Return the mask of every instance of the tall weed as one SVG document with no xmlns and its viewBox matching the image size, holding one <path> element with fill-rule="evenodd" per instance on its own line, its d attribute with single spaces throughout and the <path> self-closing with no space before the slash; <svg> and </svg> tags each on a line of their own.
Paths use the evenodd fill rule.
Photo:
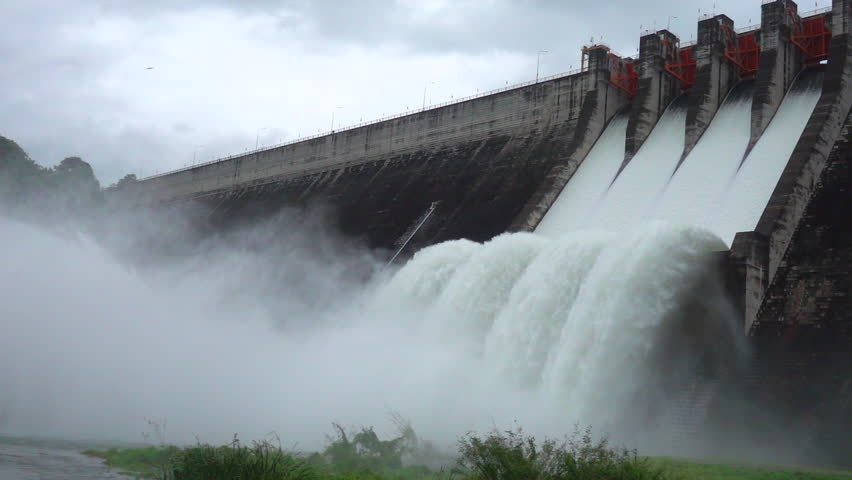
<svg viewBox="0 0 852 480">
<path fill-rule="evenodd" d="M 243 446 L 236 437 L 231 444 L 219 447 L 200 445 L 184 449 L 175 455 L 163 476 L 163 480 L 232 480 L 236 479 L 257 480 L 313 480 L 318 478 L 314 469 L 303 461 L 285 453 L 279 446 L 274 446 L 269 441 L 256 442 L 251 446 Z"/>
<path fill-rule="evenodd" d="M 653 466 L 646 460 L 639 458 L 635 451 L 611 448 L 606 437 L 595 441 L 589 428 L 581 431 L 578 427 L 571 436 L 561 441 L 546 439 L 538 443 L 534 437 L 525 434 L 521 428 L 507 431 L 494 431 L 484 436 L 472 432 L 459 440 L 459 460 L 454 471 L 455 475 L 470 480 L 663 480 L 668 478 L 662 470 Z"/>
</svg>

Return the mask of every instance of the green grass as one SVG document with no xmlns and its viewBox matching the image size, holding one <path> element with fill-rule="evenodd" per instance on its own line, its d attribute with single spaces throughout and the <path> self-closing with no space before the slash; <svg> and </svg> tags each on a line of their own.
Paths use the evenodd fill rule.
<svg viewBox="0 0 852 480">
<path fill-rule="evenodd" d="M 709 461 L 657 457 L 649 460 L 654 464 L 669 471 L 678 478 L 686 480 L 809 480 L 852 480 L 852 472 L 833 471 L 786 466 L 749 464 L 725 461 Z"/>
<path fill-rule="evenodd" d="M 84 453 L 104 458 L 108 465 L 136 477 L 165 480 L 511 480 L 852 480 L 852 473 L 772 465 L 749 464 L 719 460 L 700 460 L 660 457 L 640 457 L 635 452 L 610 447 L 606 440 L 593 440 L 590 430 L 578 431 L 563 441 L 549 440 L 539 441 L 521 431 L 494 431 L 484 435 L 472 433 L 460 438 L 455 463 L 439 471 L 422 466 L 402 465 L 403 456 L 415 457 L 434 447 L 419 440 L 407 424 L 396 439 L 380 440 L 370 427 L 351 435 L 335 424 L 336 434 L 323 451 L 306 456 L 296 456 L 268 442 L 255 442 L 251 446 L 243 445 L 235 438 L 232 443 L 222 446 L 198 445 L 182 448 L 175 447 L 117 448 L 101 451 L 91 450 Z"/>
<path fill-rule="evenodd" d="M 313 480 L 318 478 L 318 472 L 302 459 L 298 459 L 267 442 L 257 442 L 252 447 L 240 445 L 236 438 L 232 444 L 218 447 L 207 445 L 199 445 L 181 450 L 172 456 L 168 466 L 162 477 L 165 480 L 231 480 L 235 479 L 258 480 Z"/>
<path fill-rule="evenodd" d="M 157 447 L 151 446 L 142 448 L 113 448 L 106 450 L 87 450 L 82 453 L 104 459 L 107 465 L 124 473 L 141 478 L 160 478 L 174 455 L 182 450 L 176 446 Z"/>
<path fill-rule="evenodd" d="M 563 440 L 546 439 L 540 442 L 520 429 L 512 431 L 494 431 L 484 436 L 472 433 L 459 440 L 459 459 L 454 472 L 467 480 L 665 480 L 675 479 L 670 472 L 647 459 L 639 457 L 635 451 L 610 447 L 607 439 L 594 440 L 590 428 L 582 431 L 577 428 L 571 436 Z"/>
</svg>

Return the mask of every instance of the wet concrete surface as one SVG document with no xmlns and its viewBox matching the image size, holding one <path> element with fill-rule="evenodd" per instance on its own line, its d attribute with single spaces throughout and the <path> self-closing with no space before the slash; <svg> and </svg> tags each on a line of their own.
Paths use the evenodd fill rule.
<svg viewBox="0 0 852 480">
<path fill-rule="evenodd" d="M 87 456 L 75 450 L 52 447 L 16 444 L 9 444 L 0 442 L 0 480 L 94 480 L 109 479 L 114 480 L 131 478 L 109 470 L 103 463 L 101 459 Z"/>
</svg>

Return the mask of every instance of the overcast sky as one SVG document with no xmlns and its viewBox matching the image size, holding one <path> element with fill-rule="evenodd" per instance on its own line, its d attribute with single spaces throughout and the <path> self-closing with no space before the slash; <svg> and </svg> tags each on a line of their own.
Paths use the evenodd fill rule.
<svg viewBox="0 0 852 480">
<path fill-rule="evenodd" d="M 760 0 L 741 0 L 579 0 L 266 0 L 0 0 L 0 134 L 16 140 L 39 164 L 54 165 L 66 156 L 77 155 L 90 162 L 105 186 L 129 172 L 144 176 L 202 161 L 267 145 L 329 130 L 333 114 L 335 128 L 420 107 L 426 87 L 426 103 L 436 103 L 535 78 L 538 50 L 549 51 L 541 57 L 541 76 L 551 75 L 578 67 L 581 46 L 601 39 L 626 56 L 636 54 L 641 28 L 663 28 L 671 20 L 671 29 L 684 40 L 694 39 L 699 12 L 727 13 L 740 27 L 759 22 Z M 801 10 L 830 6 L 831 0 L 804 0 Z"/>
</svg>

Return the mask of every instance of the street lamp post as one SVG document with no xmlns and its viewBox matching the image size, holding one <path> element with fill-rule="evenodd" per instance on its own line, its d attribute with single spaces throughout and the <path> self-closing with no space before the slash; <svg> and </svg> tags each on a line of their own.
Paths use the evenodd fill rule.
<svg viewBox="0 0 852 480">
<path fill-rule="evenodd" d="M 422 109 L 425 109 L 426 95 L 428 85 L 432 84 L 433 85 L 436 83 L 432 81 L 429 81 L 424 84 L 423 98 L 422 105 Z"/>
<path fill-rule="evenodd" d="M 334 121 L 335 113 L 337 109 L 341 109 L 344 107 L 340 106 L 334 107 L 336 108 L 332 110 L 331 125 L 331 130 L 333 133 L 334 129 Z"/>
<path fill-rule="evenodd" d="M 201 144 L 203 145 L 197 145 L 194 150 L 193 153 L 193 158 L 192 165 L 194 166 L 196 163 L 196 159 L 197 151 L 201 148 L 205 146 L 205 145 Z"/>
<path fill-rule="evenodd" d="M 671 20 L 674 19 L 678 19 L 678 17 L 676 16 L 670 16 L 668 17 L 667 26 L 667 31 L 670 31 Z"/>
<path fill-rule="evenodd" d="M 541 55 L 549 53 L 549 52 L 544 50 L 540 50 L 538 51 L 537 60 L 536 79 L 536 83 L 537 83 L 539 79 L 540 63 Z"/>
<path fill-rule="evenodd" d="M 256 137 L 256 141 L 255 150 L 257 150 L 259 145 L 259 135 L 261 131 L 263 131 L 267 130 L 267 127 L 262 127 L 257 130 Z"/>
</svg>

